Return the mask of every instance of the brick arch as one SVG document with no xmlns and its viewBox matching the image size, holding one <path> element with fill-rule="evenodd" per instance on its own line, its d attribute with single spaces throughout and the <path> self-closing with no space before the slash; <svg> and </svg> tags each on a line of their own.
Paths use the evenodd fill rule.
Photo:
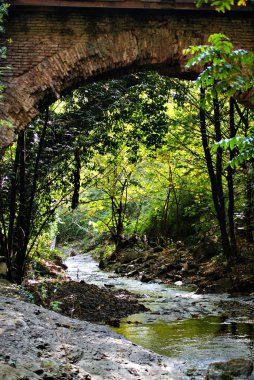
<svg viewBox="0 0 254 380">
<path fill-rule="evenodd" d="M 81 83 L 88 80 L 120 74 L 146 67 L 157 69 L 171 75 L 179 76 L 184 74 L 182 50 L 189 45 L 203 43 L 211 33 L 220 31 L 232 37 L 235 42 L 249 49 L 254 51 L 254 29 L 253 16 L 244 20 L 235 15 L 228 17 L 195 13 L 191 19 L 187 13 L 133 13 L 125 14 L 117 12 L 82 12 L 76 9 L 67 11 L 49 10 L 20 10 L 11 12 L 6 35 L 12 38 L 14 42 L 9 46 L 6 66 L 11 65 L 11 69 L 5 71 L 6 92 L 4 101 L 1 107 L 2 118 L 12 122 L 15 128 L 9 128 L 5 126 L 0 129 L 0 142 L 1 148 L 8 146 L 13 140 L 17 131 L 26 127 L 39 112 L 42 107 L 53 102 L 66 92 L 76 87 Z M 239 38 L 239 27 L 243 25 L 246 33 Z"/>
</svg>

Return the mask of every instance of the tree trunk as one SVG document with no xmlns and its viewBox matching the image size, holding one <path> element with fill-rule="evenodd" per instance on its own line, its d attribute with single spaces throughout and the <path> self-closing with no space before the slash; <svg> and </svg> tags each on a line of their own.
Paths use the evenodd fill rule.
<svg viewBox="0 0 254 380">
<path fill-rule="evenodd" d="M 219 156 L 220 152 L 217 153 L 216 166 L 216 175 L 214 170 L 210 148 L 209 148 L 207 132 L 205 112 L 202 105 L 205 95 L 204 89 L 201 89 L 200 124 L 200 130 L 202 139 L 202 143 L 207 167 L 211 186 L 212 194 L 213 201 L 219 224 L 221 236 L 222 246 L 225 257 L 230 260 L 232 255 L 227 230 L 225 213 L 225 209 L 221 209 L 224 204 L 224 197 L 223 192 L 221 186 L 221 157 Z M 219 127 L 218 120 L 216 120 L 218 116 L 217 111 L 217 104 L 215 104 L 215 124 L 215 129 Z M 216 135 L 217 139 L 220 135 L 220 131 L 216 130 Z"/>
<path fill-rule="evenodd" d="M 246 230 L 247 234 L 247 238 L 250 243 L 254 243 L 253 234 L 253 171 L 254 171 L 253 167 L 254 165 L 252 161 L 248 166 L 247 168 L 246 181 L 246 201 L 245 216 Z"/>
<path fill-rule="evenodd" d="M 19 163 L 19 212 L 18 212 L 16 229 L 15 244 L 14 250 L 15 254 L 15 266 L 16 268 L 15 279 L 18 284 L 20 284 L 22 280 L 24 272 L 25 260 L 25 253 L 26 249 L 25 244 L 26 244 L 27 228 L 27 211 L 26 188 L 26 176 L 25 137 L 25 133 L 23 130 L 20 134 L 18 144 L 19 142 L 19 152 L 20 156 Z"/>
<path fill-rule="evenodd" d="M 39 165 L 45 139 L 48 120 L 48 111 L 46 111 L 45 121 L 41 137 L 39 143 L 36 157 L 33 169 L 33 174 L 32 179 L 26 175 L 28 162 L 26 155 L 26 148 L 29 148 L 31 141 L 25 137 L 30 134 L 23 131 L 19 134 L 16 151 L 13 173 L 11 180 L 11 186 L 9 206 L 9 219 L 8 240 L 6 257 L 8 272 L 8 277 L 11 281 L 15 281 L 19 284 L 22 282 L 25 272 L 27 252 L 30 236 L 30 232 L 33 214 L 33 210 L 39 174 Z M 29 138 L 33 139 L 33 134 L 31 134 Z"/>
<path fill-rule="evenodd" d="M 18 183 L 17 185 L 18 177 L 18 170 L 20 155 L 19 151 L 20 147 L 19 140 L 19 136 L 16 148 L 14 163 L 10 181 L 11 183 L 10 189 L 9 208 L 9 224 L 7 240 L 6 258 L 7 272 L 7 276 L 10 281 L 14 281 L 12 268 L 13 264 L 13 252 L 14 238 L 15 234 L 14 229 L 16 209 L 16 203 L 17 193 Z"/>
<path fill-rule="evenodd" d="M 228 207 L 228 211 L 229 231 L 230 239 L 232 254 L 233 256 L 237 256 L 237 247 L 235 231 L 234 214 L 235 199 L 234 194 L 234 187 L 233 176 L 234 172 L 233 168 L 229 167 L 228 166 L 227 173 L 228 195 L 229 196 Z M 234 103 L 232 99 L 230 99 L 230 138 L 231 138 L 235 137 L 236 133 L 234 114 Z M 234 159 L 235 154 L 234 150 L 230 150 L 230 160 Z"/>
<path fill-rule="evenodd" d="M 76 209 L 79 203 L 79 199 L 80 183 L 81 162 L 80 156 L 80 152 L 79 148 L 76 148 L 74 154 L 74 159 L 75 167 L 73 171 L 74 181 L 74 189 L 72 199 L 72 204 L 71 206 L 73 210 Z"/>
</svg>

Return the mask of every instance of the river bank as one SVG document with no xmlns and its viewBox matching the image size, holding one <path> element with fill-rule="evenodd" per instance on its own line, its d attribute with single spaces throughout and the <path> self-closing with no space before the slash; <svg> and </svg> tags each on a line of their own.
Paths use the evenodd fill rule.
<svg viewBox="0 0 254 380">
<path fill-rule="evenodd" d="M 96 323 L 106 324 L 114 326 L 119 324 L 119 320 L 129 315 L 146 311 L 146 307 L 138 302 L 138 297 L 126 290 L 114 290 L 107 288 L 107 284 L 103 288 L 92 284 L 88 284 L 83 281 L 74 281 L 66 278 L 59 281 L 45 280 L 42 282 L 31 282 L 26 285 L 26 289 L 33 295 L 33 301 L 37 304 L 59 312 L 64 315 L 69 317 Z"/>
<path fill-rule="evenodd" d="M 147 282 L 157 280 L 161 280 L 164 284 L 175 285 L 181 285 L 196 288 L 196 292 L 200 294 L 207 293 L 252 294 L 254 291 L 254 258 L 252 254 L 240 257 L 231 263 L 228 263 L 222 256 L 218 255 L 210 259 L 208 247 L 203 247 L 200 254 L 200 248 L 195 250 L 186 248 L 182 242 L 177 242 L 173 248 L 165 248 L 158 246 L 153 248 L 149 247 L 145 249 L 141 246 L 135 246 L 121 250 L 118 254 L 101 259 L 100 263 L 100 267 L 105 270 L 112 271 L 122 276 L 132 277 L 143 282 Z"/>
</svg>

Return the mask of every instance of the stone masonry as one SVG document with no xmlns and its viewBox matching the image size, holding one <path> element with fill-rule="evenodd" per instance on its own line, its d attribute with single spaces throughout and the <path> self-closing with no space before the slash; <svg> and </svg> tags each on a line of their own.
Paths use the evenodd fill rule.
<svg viewBox="0 0 254 380">
<path fill-rule="evenodd" d="M 186 73 L 184 69 L 185 58 L 182 53 L 184 48 L 192 45 L 205 43 L 210 34 L 221 32 L 230 37 L 235 46 L 254 51 L 254 12 L 234 12 L 224 15 L 208 11 L 159 10 L 101 9 L 38 7 L 18 7 L 12 6 L 8 18 L 5 38 L 13 40 L 8 46 L 7 60 L 3 62 L 6 88 L 4 99 L 0 107 L 2 119 L 11 122 L 13 126 L 4 125 L 0 130 L 0 149 L 6 148 L 14 139 L 17 131 L 26 127 L 45 105 L 52 103 L 62 95 L 86 81 L 118 76 L 145 68 L 155 69 L 162 73 L 177 77 L 191 77 L 192 73 Z"/>
</svg>

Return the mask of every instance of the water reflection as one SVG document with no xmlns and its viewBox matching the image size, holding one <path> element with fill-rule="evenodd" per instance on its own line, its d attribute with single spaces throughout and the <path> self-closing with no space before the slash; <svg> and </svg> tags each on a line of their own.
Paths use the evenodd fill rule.
<svg viewBox="0 0 254 380">
<path fill-rule="evenodd" d="M 241 356 L 253 358 L 254 350 L 253 348 L 254 334 L 253 324 L 247 323 L 227 322 L 224 317 L 216 317 L 212 316 L 198 319 L 181 320 L 169 323 L 161 321 L 157 323 L 138 325 L 129 322 L 125 319 L 121 324 L 119 328 L 113 330 L 123 335 L 135 343 L 143 346 L 160 354 L 176 358 L 188 362 L 188 366 L 194 366 L 199 369 L 206 368 L 209 363 L 215 361 L 227 360 Z"/>
<path fill-rule="evenodd" d="M 218 330 L 217 335 L 221 335 L 230 334 L 233 336 L 246 336 L 250 338 L 250 339 L 254 339 L 254 333 L 253 324 L 251 323 L 243 323 L 232 321 L 231 322 L 226 319 L 228 318 L 221 316 L 223 317 L 217 317 L 220 322 L 219 327 L 220 326 Z"/>
</svg>

